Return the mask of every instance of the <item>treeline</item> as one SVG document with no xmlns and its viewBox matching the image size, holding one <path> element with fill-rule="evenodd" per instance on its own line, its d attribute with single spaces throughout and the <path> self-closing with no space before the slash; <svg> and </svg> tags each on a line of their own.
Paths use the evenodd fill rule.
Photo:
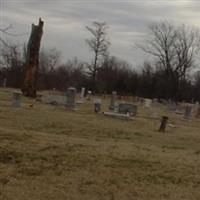
<svg viewBox="0 0 200 200">
<path fill-rule="evenodd" d="M 166 73 L 159 65 L 159 63 L 153 64 L 146 62 L 142 65 L 137 67 L 137 71 L 128 63 L 113 56 L 107 56 L 103 61 L 100 68 L 98 70 L 96 76 L 96 93 L 110 93 L 114 90 L 118 92 L 118 94 L 125 95 L 132 95 L 150 98 L 158 98 L 173 99 L 172 93 L 174 85 L 173 82 L 166 82 Z M 60 91 L 65 91 L 69 86 L 73 86 L 80 90 L 82 86 L 87 88 L 87 90 L 92 90 L 92 80 L 88 68 L 90 64 L 79 60 L 75 58 L 63 64 L 60 60 L 61 56 L 60 52 L 55 49 L 42 49 L 40 55 L 40 63 L 38 75 L 38 90 L 51 90 L 54 88 Z M 2 50 L 0 74 L 1 84 L 2 85 L 5 78 L 7 79 L 7 87 L 21 88 L 24 80 L 25 72 L 25 49 L 20 52 L 20 47 L 14 45 L 11 47 L 7 47 Z M 200 71 L 191 78 L 184 79 L 179 84 L 179 88 L 177 96 L 179 100 L 185 100 L 187 101 L 196 100 L 200 101 Z"/>
<path fill-rule="evenodd" d="M 95 93 L 110 93 L 114 90 L 123 95 L 133 95 L 142 97 L 171 99 L 177 101 L 183 100 L 187 101 L 196 100 L 200 101 L 200 33 L 198 29 L 184 26 L 186 25 L 177 26 L 165 21 L 165 22 L 150 24 L 148 38 L 142 43 L 135 45 L 140 49 L 151 56 L 152 62 L 146 62 L 135 69 L 127 62 L 111 55 L 109 48 L 111 44 L 108 39 L 107 24 L 100 22 L 94 22 L 89 26 L 85 26 L 90 36 L 86 39 L 86 43 L 93 56 L 90 63 L 81 61 L 77 58 L 72 59 L 65 63 L 61 63 L 61 55 L 59 51 L 55 49 L 43 49 L 40 51 L 39 66 L 36 77 L 38 90 L 50 90 L 54 88 L 58 90 L 65 91 L 70 86 L 75 86 L 79 91 L 82 86 Z M 27 67 L 25 62 L 26 58 L 26 46 L 22 49 L 16 45 L 8 45 L 0 36 L 0 42 L 3 43 L 0 54 L 0 76 L 3 85 L 3 80 L 7 79 L 7 86 L 21 88 L 23 84 Z"/>
</svg>

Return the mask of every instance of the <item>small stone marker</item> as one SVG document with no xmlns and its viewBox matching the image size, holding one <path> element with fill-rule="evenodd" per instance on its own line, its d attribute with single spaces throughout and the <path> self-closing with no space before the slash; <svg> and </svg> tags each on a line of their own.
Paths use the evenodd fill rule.
<svg viewBox="0 0 200 200">
<path fill-rule="evenodd" d="M 119 103 L 118 112 L 122 114 L 129 114 L 131 116 L 136 116 L 137 112 L 137 106 L 129 103 Z"/>
<path fill-rule="evenodd" d="M 100 112 L 101 108 L 101 99 L 94 99 L 94 112 L 96 113 Z"/>
<path fill-rule="evenodd" d="M 192 117 L 192 106 L 186 106 L 185 109 L 184 118 L 187 119 L 191 119 Z"/>
<path fill-rule="evenodd" d="M 145 99 L 144 102 L 144 107 L 149 108 L 151 108 L 152 104 L 152 100 L 150 99 Z"/>
<path fill-rule="evenodd" d="M 85 88 L 83 87 L 81 88 L 81 92 L 80 96 L 81 100 L 84 100 L 85 94 Z"/>
<path fill-rule="evenodd" d="M 165 132 L 166 127 L 168 119 L 168 117 L 167 116 L 163 116 L 161 122 L 159 130 L 159 132 Z"/>
<path fill-rule="evenodd" d="M 66 108 L 71 109 L 75 109 L 75 103 L 76 105 L 75 101 L 76 93 L 76 88 L 72 87 L 70 87 L 67 89 L 66 98 L 67 98 L 66 101 L 66 106 L 65 104 Z"/>
<path fill-rule="evenodd" d="M 15 91 L 13 92 L 12 101 L 12 106 L 15 107 L 20 107 L 21 105 L 21 92 Z"/>
<path fill-rule="evenodd" d="M 7 84 L 7 79 L 5 77 L 3 80 L 3 87 L 5 88 Z"/>
<path fill-rule="evenodd" d="M 111 100 L 109 108 L 109 110 L 114 110 L 115 108 L 117 97 L 117 92 L 115 91 L 112 92 Z"/>
</svg>

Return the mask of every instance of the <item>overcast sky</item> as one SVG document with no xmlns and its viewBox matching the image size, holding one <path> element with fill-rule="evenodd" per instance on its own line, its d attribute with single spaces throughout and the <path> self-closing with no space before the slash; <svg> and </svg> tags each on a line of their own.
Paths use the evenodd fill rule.
<svg viewBox="0 0 200 200">
<path fill-rule="evenodd" d="M 129 62 L 135 67 L 144 61 L 144 59 L 148 59 L 148 56 L 144 55 L 140 50 L 133 48 L 134 43 L 144 40 L 148 35 L 148 26 L 150 23 L 157 22 L 164 20 L 168 20 L 178 24 L 185 24 L 191 26 L 195 26 L 200 28 L 200 0 L 114 0 L 0 0 L 0 12 L 1 18 L 0 27 L 2 28 L 10 24 L 14 25 L 11 32 L 20 33 L 27 33 L 24 35 L 19 37 L 11 38 L 22 43 L 28 41 L 32 23 L 38 23 L 38 18 L 40 17 L 45 21 L 44 34 L 42 40 L 42 46 L 48 48 L 55 47 L 62 52 L 62 59 L 65 61 L 76 56 L 82 60 L 87 61 L 91 60 L 91 55 L 85 42 L 85 39 L 89 37 L 89 34 L 85 28 L 86 25 L 90 25 L 94 21 L 100 21 L 105 22 L 109 25 L 108 34 L 112 45 L 110 50 L 111 54 Z"/>
</svg>

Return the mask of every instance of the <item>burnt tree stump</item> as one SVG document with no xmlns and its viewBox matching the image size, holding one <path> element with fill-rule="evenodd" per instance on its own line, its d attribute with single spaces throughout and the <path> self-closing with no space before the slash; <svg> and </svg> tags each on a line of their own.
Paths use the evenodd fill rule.
<svg viewBox="0 0 200 200">
<path fill-rule="evenodd" d="M 37 77 L 39 65 L 39 53 L 41 40 L 43 32 L 43 28 L 44 22 L 43 22 L 40 17 L 39 22 L 39 24 L 37 25 L 32 24 L 32 28 L 30 36 L 27 47 L 26 57 L 26 61 L 25 66 L 26 64 L 26 70 L 24 83 L 22 88 L 22 92 L 24 96 L 26 96 L 36 98 L 37 94 L 36 95 L 37 87 Z"/>
</svg>

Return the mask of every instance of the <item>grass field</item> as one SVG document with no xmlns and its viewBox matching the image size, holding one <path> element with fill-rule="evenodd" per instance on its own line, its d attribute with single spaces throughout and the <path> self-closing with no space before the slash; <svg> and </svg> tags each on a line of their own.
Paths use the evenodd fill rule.
<svg viewBox="0 0 200 200">
<path fill-rule="evenodd" d="M 77 112 L 66 111 L 63 106 L 50 106 L 22 97 L 22 108 L 11 108 L 11 92 L 0 88 L 0 199 L 5 200 L 123 200 L 200 200 L 200 120 L 184 121 L 181 116 L 171 113 L 163 106 L 156 107 L 158 119 L 164 114 L 169 116 L 171 122 L 175 127 L 168 127 L 166 133 L 158 133 L 160 121 L 148 117 L 149 112 L 139 105 L 138 116 L 132 120 L 126 121 L 105 117 L 101 114 L 94 114 L 92 102 L 87 102 L 77 106 Z M 104 100 L 102 110 L 105 111 L 108 106 L 108 100 Z"/>
</svg>

